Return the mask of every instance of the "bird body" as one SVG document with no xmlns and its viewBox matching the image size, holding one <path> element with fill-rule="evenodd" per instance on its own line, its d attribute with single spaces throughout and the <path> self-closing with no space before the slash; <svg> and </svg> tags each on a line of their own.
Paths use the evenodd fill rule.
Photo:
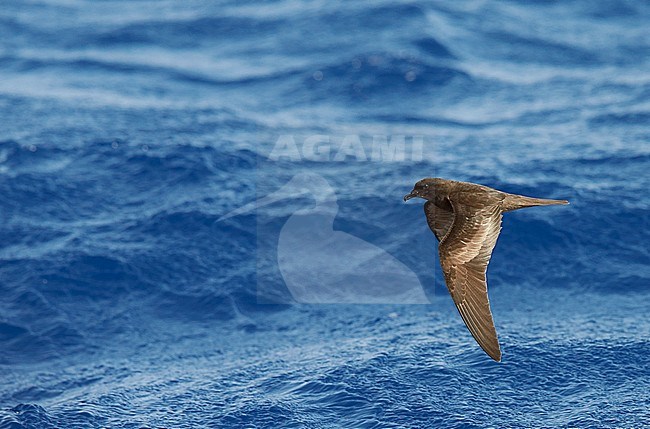
<svg viewBox="0 0 650 429">
<path fill-rule="evenodd" d="M 502 213 L 533 206 L 568 204 L 566 200 L 555 200 L 536 198 L 506 193 L 483 185 L 437 178 L 425 178 L 416 183 L 412 191 L 404 197 L 405 201 L 415 197 L 427 200 L 424 206 L 427 223 L 439 242 L 439 250 L 440 260 L 447 287 L 462 318 L 470 332 L 485 352 L 496 361 L 501 361 L 501 353 L 488 299 L 486 272 L 489 261 L 501 229 Z"/>
</svg>

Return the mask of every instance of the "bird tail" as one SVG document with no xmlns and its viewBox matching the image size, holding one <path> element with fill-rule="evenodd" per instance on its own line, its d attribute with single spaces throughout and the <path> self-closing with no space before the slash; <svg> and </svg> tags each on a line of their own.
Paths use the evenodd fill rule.
<svg viewBox="0 0 650 429">
<path fill-rule="evenodd" d="M 507 194 L 503 202 L 503 211 L 511 211 L 523 208 L 529 207 L 551 205 L 565 205 L 570 203 L 565 200 L 546 199 L 529 197 L 525 196 L 511 194 Z"/>
</svg>

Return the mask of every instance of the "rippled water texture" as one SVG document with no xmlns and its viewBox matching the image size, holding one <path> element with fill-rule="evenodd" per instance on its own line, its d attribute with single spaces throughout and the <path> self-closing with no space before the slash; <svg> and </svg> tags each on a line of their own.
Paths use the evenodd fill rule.
<svg viewBox="0 0 650 429">
<path fill-rule="evenodd" d="M 129 1 L 3 1 L 0 14 L 0 428 L 138 428 L 142 427 L 295 428 L 650 427 L 649 219 L 650 111 L 650 7 L 643 1 L 296 2 Z M 323 178 L 337 193 L 333 228 L 359 238 L 401 262 L 431 303 L 424 305 L 314 305 L 293 303 L 272 256 L 278 232 L 291 214 L 310 203 L 303 195 L 220 221 L 221 216 L 283 186 L 305 171 Z M 416 180 L 428 175 L 474 181 L 511 192 L 572 201 L 570 206 L 532 209 L 508 214 L 489 269 L 490 298 L 503 351 L 503 363 L 492 362 L 477 346 L 462 323 L 443 285 L 434 240 L 418 204 L 404 204 L 401 199 Z M 425 141 L 422 159 L 386 162 L 350 156 L 335 161 L 334 148 L 351 134 L 368 147 L 373 137 L 401 135 Z M 327 161 L 268 157 L 280 136 L 291 136 L 298 146 L 313 135 L 329 136 L 332 155 Z"/>
</svg>

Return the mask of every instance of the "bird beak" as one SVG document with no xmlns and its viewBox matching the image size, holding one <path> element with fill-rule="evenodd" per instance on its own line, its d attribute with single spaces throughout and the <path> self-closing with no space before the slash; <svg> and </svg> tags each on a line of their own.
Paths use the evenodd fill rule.
<svg viewBox="0 0 650 429">
<path fill-rule="evenodd" d="M 404 203 L 405 202 L 413 198 L 415 198 L 419 196 L 417 195 L 412 192 L 408 194 L 404 196 L 403 201 L 404 199 Z"/>
</svg>

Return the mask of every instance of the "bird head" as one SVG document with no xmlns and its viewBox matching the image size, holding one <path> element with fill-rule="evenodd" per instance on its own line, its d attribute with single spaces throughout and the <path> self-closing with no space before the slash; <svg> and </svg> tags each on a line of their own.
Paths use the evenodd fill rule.
<svg viewBox="0 0 650 429">
<path fill-rule="evenodd" d="M 407 201 L 413 198 L 422 198 L 430 201 L 435 199 L 437 194 L 439 198 L 443 194 L 447 180 L 438 178 L 424 178 L 416 183 L 412 191 L 408 194 L 404 196 L 404 201 Z"/>
</svg>

